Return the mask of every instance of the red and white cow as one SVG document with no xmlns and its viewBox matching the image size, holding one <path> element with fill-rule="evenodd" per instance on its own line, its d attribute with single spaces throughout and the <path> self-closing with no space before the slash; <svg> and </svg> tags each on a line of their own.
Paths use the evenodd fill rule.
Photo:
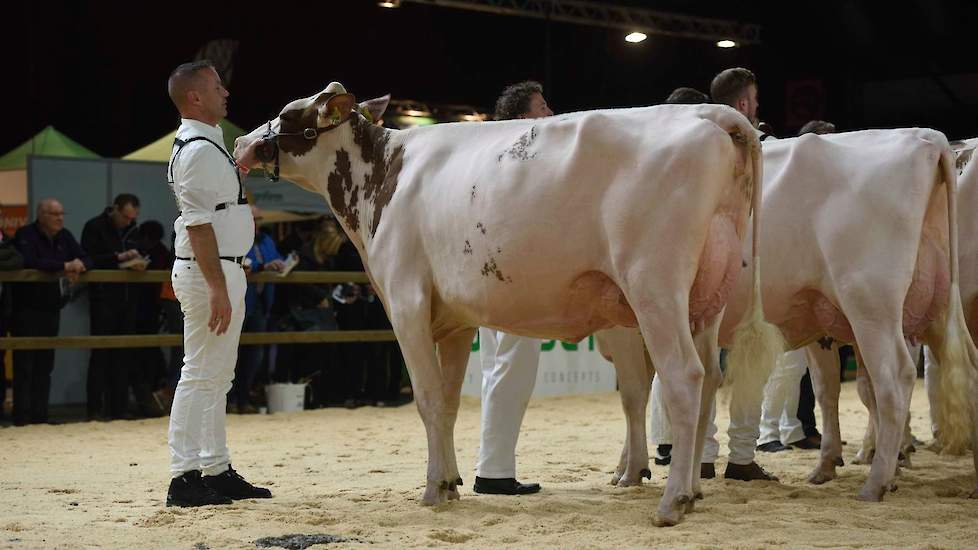
<svg viewBox="0 0 978 550">
<path fill-rule="evenodd" d="M 427 432 L 429 461 L 423 503 L 432 504 L 458 498 L 459 473 L 452 439 L 460 391 L 473 333 L 479 325 L 528 336 L 575 341 L 607 326 L 638 326 L 646 338 L 664 382 L 670 410 L 677 421 L 672 470 L 656 516 L 659 524 L 676 524 L 691 507 L 696 419 L 702 415 L 700 394 L 705 374 L 693 340 L 715 332 L 726 298 L 742 268 L 741 244 L 747 233 L 749 212 L 759 199 L 761 165 L 759 143 L 746 118 L 724 106 L 669 106 L 574 113 L 544 119 L 447 124 L 396 131 L 373 126 L 356 108 L 355 100 L 336 82 L 322 92 L 286 105 L 277 119 L 239 139 L 235 153 L 244 167 L 257 166 L 256 156 L 279 164 L 281 175 L 323 195 L 361 255 L 366 271 L 386 308 L 410 372 L 417 404 Z"/>
<path fill-rule="evenodd" d="M 819 484 L 835 477 L 835 466 L 842 463 L 838 416 L 838 357 L 831 346 L 832 340 L 857 344 L 870 379 L 880 427 L 871 473 L 859 495 L 863 500 L 879 500 L 892 484 L 915 371 L 906 340 L 927 342 L 947 369 L 941 369 L 946 398 L 942 436 L 947 445 L 959 447 L 968 440 L 969 384 L 964 383 L 976 361 L 976 351 L 965 326 L 958 287 L 954 159 L 945 136 L 933 130 L 901 129 L 802 137 L 765 143 L 763 152 L 765 181 L 762 208 L 761 256 L 767 259 L 762 284 L 766 318 L 780 328 L 790 349 L 808 346 L 809 357 L 819 366 L 811 370 L 823 416 L 823 439 L 820 460 L 809 481 Z M 730 345 L 730 328 L 747 305 L 748 287 L 741 282 L 730 299 L 720 333 L 720 344 Z M 611 356 L 630 357 L 635 351 L 609 349 Z M 622 335 L 609 343 L 626 341 Z"/>
</svg>

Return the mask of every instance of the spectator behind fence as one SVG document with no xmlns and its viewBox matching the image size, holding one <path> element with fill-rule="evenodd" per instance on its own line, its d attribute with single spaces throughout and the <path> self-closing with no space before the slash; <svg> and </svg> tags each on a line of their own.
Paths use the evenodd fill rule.
<svg viewBox="0 0 978 550">
<path fill-rule="evenodd" d="M 58 282 L 18 283 L 17 292 L 12 293 L 12 332 L 14 336 L 57 337 L 59 329 L 60 310 L 70 297 L 70 285 L 77 281 L 79 275 L 92 267 L 92 262 L 69 231 L 64 228 L 64 208 L 56 199 L 43 199 L 38 204 L 36 221 L 19 229 L 14 238 L 14 244 L 23 257 L 25 268 L 53 272 L 63 272 L 65 277 Z M 14 400 L 14 424 L 18 426 L 48 422 L 48 400 L 55 353 L 53 349 L 33 349 L 13 351 L 14 375 L 13 386 Z"/>
<path fill-rule="evenodd" d="M 250 394 L 255 378 L 263 359 L 266 346 L 262 345 L 239 346 L 239 353 L 232 388 L 228 395 L 227 412 L 233 413 L 250 414 L 259 412 L 251 402 Z M 281 272 L 285 266 L 284 262 L 270 236 L 259 229 L 259 225 L 262 220 L 261 210 L 252 205 L 251 210 L 255 225 L 255 236 L 253 245 L 246 256 L 245 267 L 246 273 L 259 273 L 263 271 Z M 245 298 L 246 311 L 241 332 L 266 332 L 268 328 L 268 321 L 275 295 L 275 285 L 264 283 L 248 283 Z"/>
<path fill-rule="evenodd" d="M 275 365 L 274 381 L 296 383 L 299 379 L 311 380 L 315 405 L 324 406 L 336 400 L 336 394 L 347 392 L 337 389 L 344 385 L 332 370 L 339 368 L 337 358 L 338 344 L 329 343 L 325 344 L 279 344 Z M 320 331 L 337 329 L 336 313 L 330 298 L 331 284 L 303 284 L 299 285 L 286 285 L 281 289 L 289 289 L 288 294 L 279 292 L 277 301 L 285 312 L 278 318 L 277 329 L 281 331 Z M 321 229 L 311 241 L 301 247 L 296 271 L 335 271 L 335 254 L 339 245 L 345 237 L 341 231 L 333 232 L 329 231 L 329 221 L 323 221 Z M 345 396 L 339 398 L 341 403 Z"/>
<path fill-rule="evenodd" d="M 154 405 L 160 414 L 168 410 L 172 397 L 158 391 L 165 386 L 168 378 L 167 362 L 163 350 L 159 347 L 138 348 L 135 353 L 139 359 L 136 364 L 141 365 L 134 375 L 139 376 L 140 372 L 146 373 L 143 378 L 150 388 L 155 401 Z M 156 220 L 149 220 L 139 225 L 139 250 L 143 251 L 148 262 L 147 269 L 169 271 L 174 263 L 173 253 L 163 243 L 165 232 L 164 226 Z M 138 334 L 159 334 L 162 323 L 162 283 L 147 283 L 136 287 Z"/>
<path fill-rule="evenodd" d="M 166 281 L 161 284 L 160 300 L 163 320 L 163 328 L 167 334 L 183 334 L 183 314 L 170 281 Z M 169 361 L 167 366 L 166 383 L 163 391 L 164 401 L 164 410 L 169 410 L 173 399 L 175 390 L 180 378 L 180 374 L 183 364 L 183 345 L 170 347 Z M 175 232 L 171 237 L 171 245 L 170 250 L 175 252 Z M 168 269 L 172 269 L 175 257 L 171 251 L 170 263 Z"/>
<path fill-rule="evenodd" d="M 87 380 L 88 412 L 89 419 L 104 417 L 115 419 L 126 418 L 128 414 L 129 386 L 131 377 L 141 413 L 147 416 L 157 416 L 161 413 L 154 405 L 145 372 L 136 360 L 136 350 L 129 348 L 92 349 Z M 85 224 L 82 234 L 82 246 L 91 256 L 96 269 L 145 269 L 147 264 L 140 261 L 138 226 L 136 222 L 140 206 L 139 198 L 131 194 L 121 194 L 116 196 L 111 206 Z M 92 335 L 122 335 L 139 333 L 138 310 L 139 285 L 127 283 L 90 284 L 90 330 Z"/>
<path fill-rule="evenodd" d="M 11 239 L 0 230 L 0 271 L 20 270 L 23 266 L 23 257 L 17 250 Z M 6 336 L 10 326 L 10 319 L 12 311 L 11 292 L 9 287 L 5 288 L 3 284 L 0 284 L 0 337 Z M 0 359 L 0 420 L 4 420 L 5 414 L 3 406 L 6 394 L 6 377 L 5 362 Z M 2 205 L 0 205 L 0 226 L 2 226 L 3 218 Z"/>
</svg>

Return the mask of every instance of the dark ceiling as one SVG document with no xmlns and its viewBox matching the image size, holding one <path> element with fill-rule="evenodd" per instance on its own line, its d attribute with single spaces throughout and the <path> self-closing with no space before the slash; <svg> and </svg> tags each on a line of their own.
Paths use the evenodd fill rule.
<svg viewBox="0 0 978 550">
<path fill-rule="evenodd" d="M 11 7 L 3 39 L 8 54 L 5 92 L 9 125 L 0 137 L 0 152 L 6 151 L 50 123 L 103 156 L 122 156 L 173 129 L 177 117 L 165 93 L 166 76 L 175 65 L 192 59 L 200 46 L 213 39 L 234 39 L 240 43 L 230 84 L 230 120 L 249 129 L 277 113 L 282 104 L 322 89 L 330 80 L 339 80 L 361 99 L 391 92 L 395 98 L 473 105 L 489 109 L 504 84 L 530 78 L 543 82 L 552 107 L 556 112 L 658 103 L 676 86 L 692 86 L 706 91 L 713 74 L 729 66 L 752 68 L 760 79 L 762 119 L 772 124 L 777 134 L 788 135 L 810 117 L 831 120 L 842 129 L 896 126 L 929 126 L 945 131 L 951 138 L 978 136 L 978 57 L 973 42 L 978 2 L 866 2 L 854 1 L 792 2 L 666 2 L 613 0 L 618 4 L 760 24 L 763 44 L 723 50 L 709 42 L 652 36 L 638 46 L 623 42 L 623 31 L 405 3 L 400 9 L 382 9 L 372 0 L 309 2 L 278 1 L 252 4 L 185 3 L 182 11 L 176 3 L 48 2 Z"/>
</svg>

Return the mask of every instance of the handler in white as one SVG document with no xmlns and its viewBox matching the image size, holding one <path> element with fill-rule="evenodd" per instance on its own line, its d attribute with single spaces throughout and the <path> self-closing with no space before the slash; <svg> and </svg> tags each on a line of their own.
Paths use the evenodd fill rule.
<svg viewBox="0 0 978 550">
<path fill-rule="evenodd" d="M 246 280 L 241 263 L 253 242 L 254 224 L 233 159 L 224 148 L 223 134 L 218 122 L 225 116 L 228 93 L 212 65 L 207 60 L 178 66 L 168 79 L 168 92 L 182 118 L 167 173 L 181 213 L 174 223 L 176 259 L 170 279 L 184 315 L 184 363 L 172 406 L 168 435 L 172 477 L 167 496 L 167 506 L 195 506 L 232 503 L 232 499 L 272 497 L 269 490 L 252 486 L 232 469 L 225 434 L 226 395 L 231 387 L 245 305 Z"/>
<path fill-rule="evenodd" d="M 480 450 L 474 487 L 476 493 L 515 495 L 537 493 L 541 486 L 536 483 L 523 484 L 516 480 L 515 452 L 521 424 L 536 381 L 541 345 L 539 339 L 518 336 L 480 327 L 480 355 L 483 375 Z M 538 82 L 527 81 L 507 86 L 497 100 L 494 117 L 497 121 L 524 118 L 541 118 L 553 115 L 542 93 L 542 87 Z"/>
</svg>

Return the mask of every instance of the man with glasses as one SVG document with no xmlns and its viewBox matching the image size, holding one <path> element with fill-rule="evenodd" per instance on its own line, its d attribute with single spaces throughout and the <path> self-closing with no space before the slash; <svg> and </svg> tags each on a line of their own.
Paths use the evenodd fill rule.
<svg viewBox="0 0 978 550">
<path fill-rule="evenodd" d="M 70 232 L 64 228 L 64 209 L 60 202 L 51 198 L 40 201 L 37 207 L 36 221 L 19 229 L 14 236 L 14 244 L 23 257 L 25 268 L 57 273 L 62 271 L 70 284 L 76 282 L 80 274 L 92 267 L 92 262 Z M 46 423 L 48 419 L 48 402 L 54 359 L 54 349 L 29 349 L 13 351 L 14 376 L 13 383 L 13 418 L 15 426 L 23 426 L 32 423 Z M 54 281 L 33 283 L 19 283 L 13 298 L 12 332 L 14 336 L 57 336 L 59 330 L 60 310 L 67 301 L 66 286 Z"/>
</svg>

